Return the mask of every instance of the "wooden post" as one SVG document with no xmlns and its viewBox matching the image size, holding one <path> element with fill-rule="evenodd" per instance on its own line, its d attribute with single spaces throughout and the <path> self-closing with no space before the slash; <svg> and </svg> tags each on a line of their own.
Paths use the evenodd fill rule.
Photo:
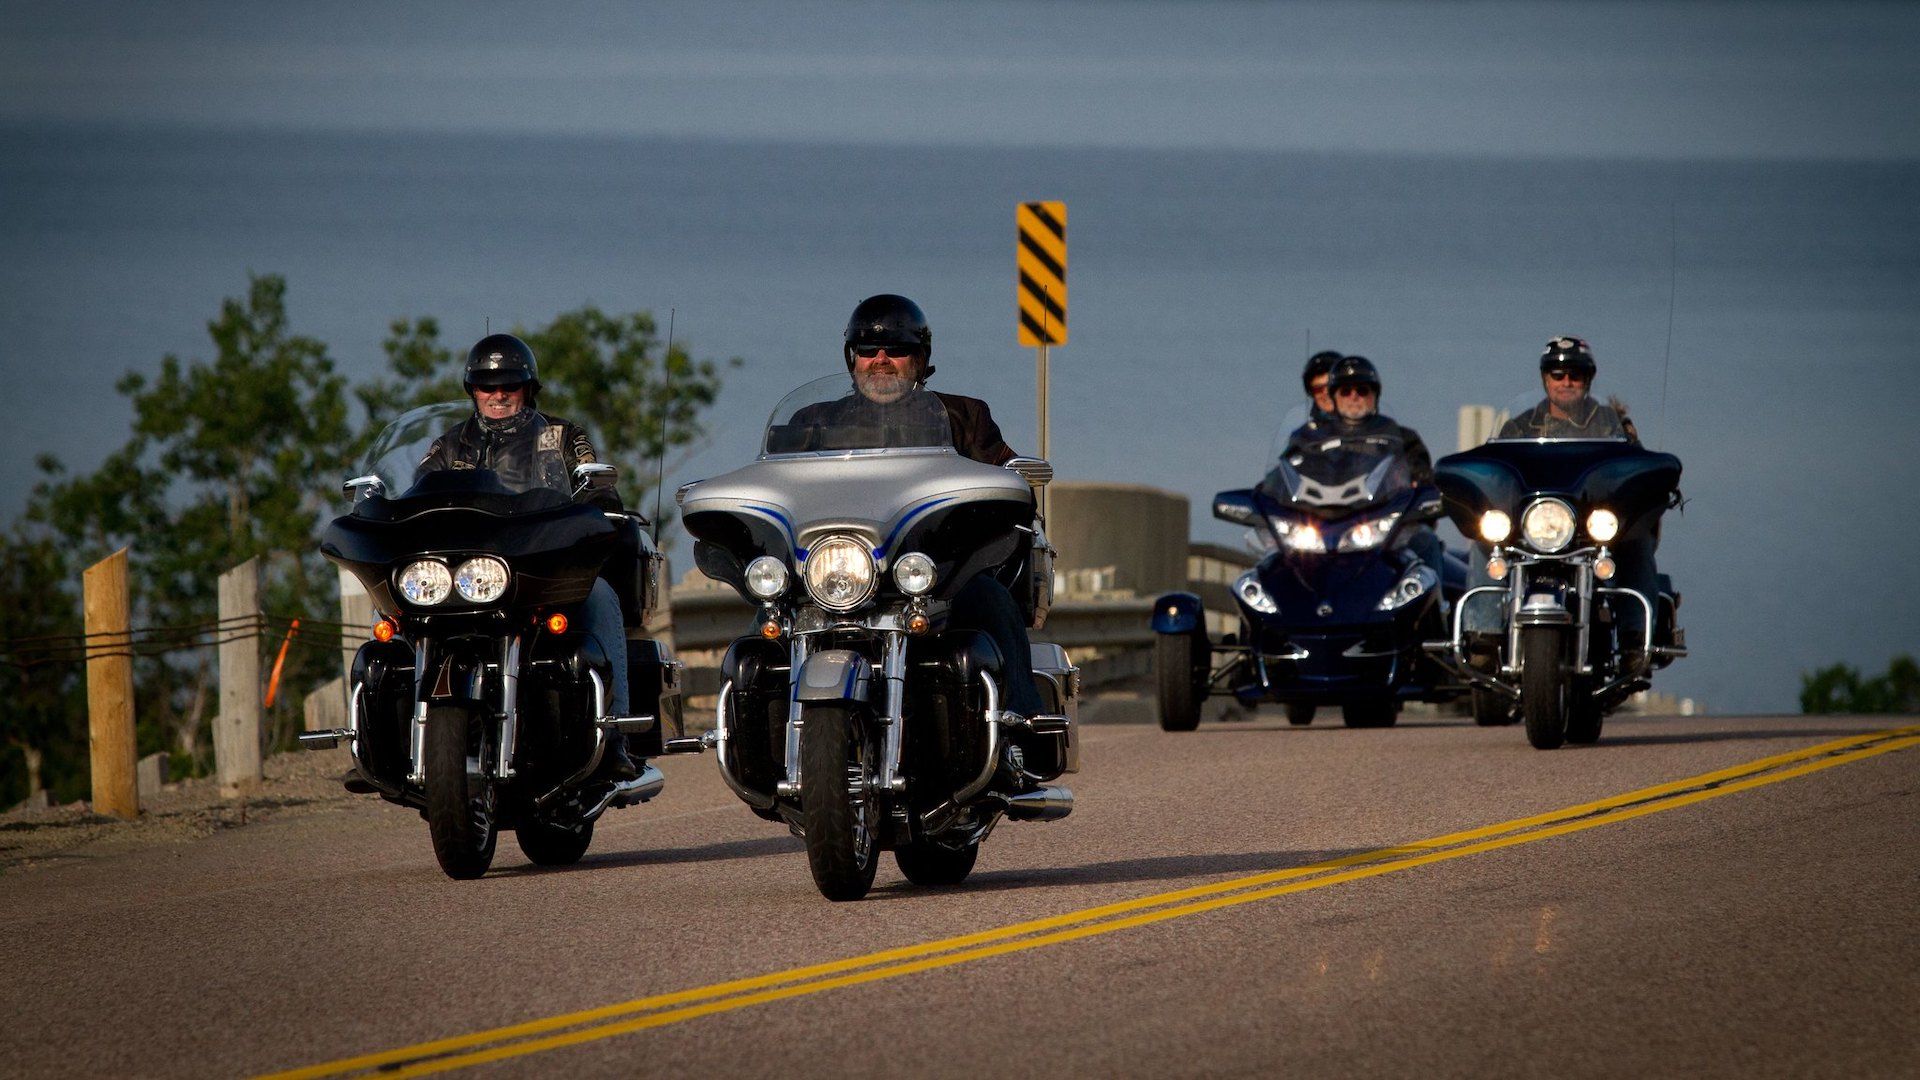
<svg viewBox="0 0 1920 1080">
<path fill-rule="evenodd" d="M 138 816 L 134 698 L 133 694 L 127 549 L 123 548 L 83 572 L 84 627 L 89 637 L 87 668 L 92 801 L 95 812 L 131 819 Z"/>
<path fill-rule="evenodd" d="M 214 743 L 216 770 L 223 796 L 233 797 L 262 779 L 262 711 L 259 643 L 258 560 L 250 559 L 219 577 L 218 591 L 221 645 L 218 654 L 220 694 L 220 708 L 214 724 Z"/>
</svg>

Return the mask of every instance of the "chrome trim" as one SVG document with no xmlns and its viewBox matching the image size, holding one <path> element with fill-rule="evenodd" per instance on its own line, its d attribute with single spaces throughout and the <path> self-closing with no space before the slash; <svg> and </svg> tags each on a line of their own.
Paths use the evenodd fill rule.
<svg viewBox="0 0 1920 1080">
<path fill-rule="evenodd" d="M 1652 642 L 1654 617 L 1652 605 L 1645 596 L 1634 590 L 1622 587 L 1603 587 L 1594 590 L 1599 593 L 1630 595 L 1640 602 L 1645 612 L 1645 621 L 1643 625 L 1643 642 L 1642 651 L 1650 657 L 1654 655 Z M 1683 649 L 1678 655 L 1686 655 Z"/>
<path fill-rule="evenodd" d="M 495 775 L 502 780 L 512 780 L 516 774 L 512 763 L 517 750 L 519 673 L 522 639 L 518 634 L 509 637 L 504 648 L 501 671 L 502 709 L 501 731 Z"/>
<path fill-rule="evenodd" d="M 888 635 L 884 643 L 883 674 L 886 684 L 884 724 L 886 728 L 882 752 L 880 783 L 882 790 L 898 793 L 906 790 L 906 779 L 899 771 L 903 744 L 906 653 L 906 636 L 896 632 Z"/>
<path fill-rule="evenodd" d="M 384 482 L 377 474 L 367 474 L 351 478 L 343 482 L 342 489 L 343 493 L 354 496 L 372 495 L 384 492 Z"/>
<path fill-rule="evenodd" d="M 426 662 L 430 638 L 423 636 L 415 640 L 415 695 L 416 703 L 410 731 L 409 749 L 411 758 L 407 779 L 409 783 L 424 787 L 425 721 L 428 705 L 428 697 L 422 693 L 427 677 Z"/>
<path fill-rule="evenodd" d="M 982 671 L 980 675 L 986 699 L 986 748 L 985 763 L 981 772 L 975 779 L 947 800 L 922 815 L 922 823 L 928 832 L 939 832 L 950 817 L 986 788 L 999 764 L 999 745 L 1001 721 L 998 690 L 990 673 Z"/>
<path fill-rule="evenodd" d="M 788 718 L 785 734 L 784 765 L 785 777 L 776 782 L 776 794 L 796 798 L 800 793 L 801 765 L 801 736 L 804 722 L 798 692 L 799 681 L 809 649 L 806 639 L 797 633 L 791 638 L 789 680 L 790 692 Z"/>
<path fill-rule="evenodd" d="M 1307 659 L 1311 655 L 1309 651 L 1303 647 L 1296 644 L 1289 643 L 1284 651 L 1276 653 L 1259 653 L 1260 657 L 1263 663 L 1270 660 L 1277 661 L 1297 661 Z"/>
<path fill-rule="evenodd" d="M 1518 537 L 1526 542 L 1530 549 L 1548 555 L 1553 555 L 1564 551 L 1575 542 L 1580 534 L 1580 519 L 1569 502 L 1565 499 L 1553 496 L 1544 496 L 1530 500 L 1522 510 L 1519 518 L 1516 522 Z M 1535 544 L 1529 535 L 1526 526 L 1527 517 L 1537 508 L 1550 503 L 1557 504 L 1566 510 L 1571 526 L 1567 541 L 1558 547 L 1550 549 L 1543 548 Z"/>
<path fill-rule="evenodd" d="M 1064 786 L 1040 787 L 1033 791 L 1003 796 L 1006 806 L 1005 812 L 1008 820 L 1021 821 L 1046 821 L 1057 820 L 1070 816 L 1074 803 L 1072 791 Z"/>
<path fill-rule="evenodd" d="M 775 801 L 774 796 L 757 792 L 747 787 L 735 777 L 729 755 L 731 736 L 729 720 L 729 706 L 733 685 L 732 680 L 726 680 L 721 687 L 716 713 L 716 727 L 713 734 L 717 760 L 723 781 L 740 799 L 756 809 L 771 809 Z"/>
</svg>

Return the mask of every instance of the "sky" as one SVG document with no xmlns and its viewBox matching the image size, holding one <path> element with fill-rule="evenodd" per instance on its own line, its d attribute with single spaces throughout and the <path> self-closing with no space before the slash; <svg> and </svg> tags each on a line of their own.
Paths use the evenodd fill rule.
<svg viewBox="0 0 1920 1080">
<path fill-rule="evenodd" d="M 560 3 L 27 3 L 0 1 L 0 123 L 152 122 L 405 131 L 499 131 L 937 145 L 1020 145 L 1698 158 L 1737 157 L 1912 159 L 1920 148 L 1920 8 L 1905 4 L 1659 3 L 840 2 Z"/>
</svg>

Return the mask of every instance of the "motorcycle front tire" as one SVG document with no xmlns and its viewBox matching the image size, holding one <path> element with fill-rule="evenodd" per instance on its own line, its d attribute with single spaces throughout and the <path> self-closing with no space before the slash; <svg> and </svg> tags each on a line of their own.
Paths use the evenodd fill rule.
<svg viewBox="0 0 1920 1080">
<path fill-rule="evenodd" d="M 475 747 L 484 761 L 488 746 L 482 732 L 474 730 L 477 710 L 465 704 L 431 706 L 426 715 L 425 766 L 427 817 L 435 855 L 443 871 L 453 880 L 471 880 L 483 876 L 491 865 L 497 841 L 492 780 L 468 776 L 469 747 Z"/>
<path fill-rule="evenodd" d="M 864 732 L 847 706 L 838 703 L 809 706 L 803 714 L 804 724 L 801 741 L 801 790 L 803 827 L 810 870 L 820 892 L 829 900 L 840 902 L 863 899 L 871 887 L 878 864 L 877 815 L 873 813 L 872 778 Z M 853 781 L 857 778 L 862 789 L 856 798 Z"/>
<path fill-rule="evenodd" d="M 1529 743 L 1536 749 L 1549 750 L 1562 747 L 1567 737 L 1571 676 L 1566 664 L 1565 632 L 1556 626 L 1527 626 L 1520 631 L 1520 648 L 1522 660 L 1521 683 L 1521 711 Z"/>
</svg>

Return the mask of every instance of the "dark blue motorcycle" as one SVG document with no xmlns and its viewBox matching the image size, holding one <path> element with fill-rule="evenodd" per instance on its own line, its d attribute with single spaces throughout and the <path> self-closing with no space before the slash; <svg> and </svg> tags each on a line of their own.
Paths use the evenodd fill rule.
<svg viewBox="0 0 1920 1080">
<path fill-rule="evenodd" d="M 1214 642 L 1208 634 L 1201 599 L 1191 592 L 1170 593 L 1158 598 L 1152 617 L 1161 728 L 1172 732 L 1195 729 L 1206 697 L 1229 694 L 1247 709 L 1267 700 L 1285 704 L 1290 723 L 1310 724 L 1319 705 L 1339 705 L 1348 727 L 1390 727 L 1407 700 L 1447 701 L 1466 693 L 1466 683 L 1427 656 L 1422 643 L 1444 634 L 1447 611 L 1465 588 L 1466 561 L 1443 548 L 1426 525 L 1442 514 L 1441 495 L 1431 486 L 1414 484 L 1398 438 L 1375 434 L 1327 439 L 1307 448 L 1289 447 L 1257 487 L 1220 492 L 1212 501 L 1215 518 L 1250 527 L 1267 554 L 1231 586 L 1241 629 Z"/>
</svg>

